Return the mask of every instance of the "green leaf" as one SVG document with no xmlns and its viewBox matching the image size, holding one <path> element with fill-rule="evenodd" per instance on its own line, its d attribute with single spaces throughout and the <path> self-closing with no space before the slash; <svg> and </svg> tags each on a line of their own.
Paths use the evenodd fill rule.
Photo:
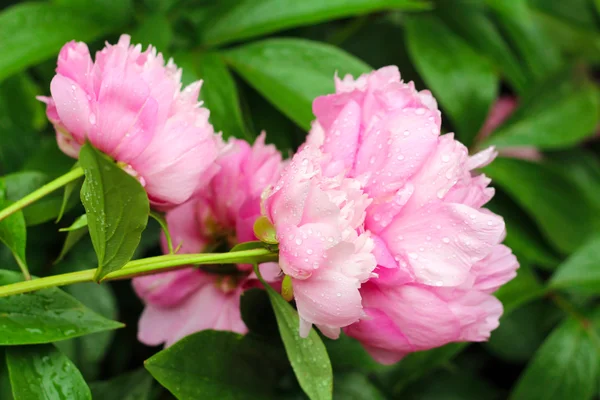
<svg viewBox="0 0 600 400">
<path fill-rule="evenodd" d="M 444 346 L 430 350 L 412 353 L 388 371 L 383 372 L 378 376 L 387 386 L 391 387 L 391 393 L 396 394 L 401 392 L 411 383 L 434 370 L 450 360 L 463 350 L 469 343 L 451 343 Z"/>
<path fill-rule="evenodd" d="M 326 399 L 332 399 L 332 392 L 333 380 L 331 364 L 324 344 L 314 329 L 310 330 L 308 337 L 302 339 L 299 335 L 299 317 L 297 311 L 266 283 L 262 281 L 269 296 L 277 321 L 279 329 L 288 357 L 299 383 L 303 390 L 311 400 Z"/>
<path fill-rule="evenodd" d="M 562 264 L 559 267 L 552 277 L 549 283 L 549 287 L 555 289 L 578 288 L 588 289 L 597 294 L 600 289 L 600 236 L 596 236 L 589 240 L 574 253 Z"/>
<path fill-rule="evenodd" d="M 455 2 L 447 2 L 441 1 L 436 4 L 436 14 L 441 18 L 455 31 L 463 36 L 473 48 L 489 59 L 506 77 L 512 86 L 519 92 L 523 91 L 528 79 L 519 61 L 498 30 L 482 5 L 468 0 L 462 0 L 458 6 Z"/>
<path fill-rule="evenodd" d="M 583 57 L 587 60 L 593 63 L 598 63 L 600 60 L 600 35 L 598 31 L 594 29 L 567 21 L 563 19 L 540 11 L 534 13 L 534 20 L 536 24 L 540 25 L 544 32 L 548 37 L 550 42 L 554 43 L 558 46 L 566 53 L 572 54 Z"/>
<path fill-rule="evenodd" d="M 86 12 L 93 16 L 95 20 L 100 20 L 110 26 L 117 27 L 120 25 L 126 24 L 132 15 L 134 10 L 133 4 L 133 0 L 53 0 L 56 4 L 69 7 L 80 12 Z"/>
<path fill-rule="evenodd" d="M 538 10 L 555 17 L 560 18 L 572 25 L 580 26 L 591 31 L 598 31 L 597 21 L 593 14 L 592 10 L 593 6 L 589 0 L 572 0 L 567 3 L 561 0 L 528 0 L 529 3 L 534 11 Z"/>
<path fill-rule="evenodd" d="M 132 257 L 140 241 L 141 235 L 146 226 L 150 209 L 147 195 L 140 183 L 134 178 L 89 144 L 85 144 L 81 149 L 79 156 L 79 161 L 85 172 L 85 179 L 81 192 L 81 200 L 88 216 L 88 226 L 90 234 L 98 259 L 98 267 L 94 279 L 99 280 L 107 274 L 123 267 Z"/>
<path fill-rule="evenodd" d="M 29 279 L 30 275 L 26 261 L 26 245 L 27 231 L 24 217 L 22 211 L 18 211 L 0 221 L 0 241 L 4 243 L 11 251 L 18 265 L 22 271 L 25 278 Z M 6 199 L 6 189 L 2 180 L 0 180 L 0 210 L 10 205 L 12 203 Z"/>
<path fill-rule="evenodd" d="M 537 301 L 519 308 L 509 313 L 505 313 L 501 318 L 499 327 L 493 331 L 488 342 L 484 344 L 487 349 L 503 360 L 514 363 L 526 363 L 534 354 L 546 337 L 553 326 L 562 315 L 560 311 L 549 302 Z"/>
<path fill-rule="evenodd" d="M 518 400 L 543 399 L 547 400 L 578 399 L 584 400 L 592 398 L 596 389 L 598 365 L 598 353 L 588 328 L 584 328 L 579 320 L 569 319 L 555 329 L 542 345 L 521 376 L 510 397 L 511 400 Z"/>
<path fill-rule="evenodd" d="M 200 39 L 206 45 L 217 45 L 263 35 L 281 30 L 299 26 L 312 25 L 317 23 L 335 19 L 362 15 L 388 9 L 413 10 L 423 10 L 431 7 L 427 2 L 412 0 L 331 0 L 327 1 L 311 0 L 300 1 L 288 0 L 247 0 L 237 1 L 221 1 L 209 15 L 200 27 Z"/>
<path fill-rule="evenodd" d="M 242 336 L 233 332 L 205 330 L 188 336 L 166 349 L 156 354 L 145 362 L 145 366 L 152 376 L 180 400 L 215 399 L 268 399 L 273 389 L 269 371 L 273 371 L 268 359 L 264 357 L 266 343 L 261 342 L 251 335 Z"/>
<path fill-rule="evenodd" d="M 548 166 L 558 173 L 562 174 L 565 178 L 569 179 L 580 188 L 580 189 L 588 198 L 590 202 L 595 204 L 600 197 L 600 159 L 592 152 L 583 148 L 576 148 L 558 152 L 546 153 L 543 160 L 544 164 Z"/>
<path fill-rule="evenodd" d="M 143 368 L 135 371 L 121 375 L 108 381 L 91 383 L 90 387 L 94 400 L 150 400 L 151 396 L 153 379 Z"/>
<path fill-rule="evenodd" d="M 511 311 L 528 302 L 543 296 L 547 292 L 530 266 L 521 261 L 516 277 L 501 287 L 495 292 L 495 296 L 502 302 L 505 314 L 509 314 Z"/>
<path fill-rule="evenodd" d="M 193 80 L 203 79 L 203 84 L 200 93 L 200 97 L 204 104 L 210 111 L 210 121 L 217 131 L 221 131 L 224 138 L 234 137 L 254 141 L 254 136 L 245 126 L 242 114 L 238 92 L 233 77 L 220 54 L 211 52 L 198 54 L 182 54 L 176 58 L 178 63 Z"/>
<path fill-rule="evenodd" d="M 562 63 L 559 50 L 548 38 L 540 27 L 534 21 L 531 10 L 526 0 L 486 0 L 498 22 L 501 30 L 510 41 L 511 45 L 517 50 L 524 66 L 528 67 L 531 83 L 544 78 L 559 69 Z"/>
<path fill-rule="evenodd" d="M 0 60 L 0 80 L 5 78 L 30 66 L 38 63 L 56 54 L 61 47 L 69 40 L 76 40 L 87 41 L 95 38 L 108 31 L 111 26 L 96 19 L 89 13 L 79 10 L 47 3 L 25 3 L 15 5 L 4 10 L 0 15 L 0 52 L 2 56 Z"/>
<path fill-rule="evenodd" d="M 507 234 L 503 243 L 510 248 L 520 261 L 526 261 L 530 264 L 552 270 L 556 268 L 560 262 L 558 257 L 552 252 L 542 238 L 540 233 L 526 213 L 521 210 L 518 206 L 503 193 L 497 193 L 494 197 L 485 207 L 504 218 Z"/>
<path fill-rule="evenodd" d="M 353 400 L 385 400 L 386 398 L 383 393 L 381 393 L 377 387 L 373 385 L 365 375 L 355 372 L 348 372 L 346 373 L 336 374 L 335 379 L 334 394 L 334 398 L 338 399 Z"/>
<path fill-rule="evenodd" d="M 0 399 L 7 400 L 14 400 L 12 393 L 9 375 L 8 368 L 6 361 L 5 353 L 4 348 L 0 348 Z"/>
<path fill-rule="evenodd" d="M 426 83 L 449 116 L 461 141 L 468 145 L 472 143 L 487 117 L 490 108 L 497 96 L 499 80 L 490 62 L 485 59 L 450 29 L 437 17 L 430 15 L 414 15 L 407 19 L 405 27 L 407 31 L 406 39 L 409 52 L 413 61 Z"/>
<path fill-rule="evenodd" d="M 59 229 L 60 232 L 68 232 L 72 231 L 79 230 L 88 226 L 88 223 L 87 214 L 84 214 L 79 217 L 68 227 Z"/>
<path fill-rule="evenodd" d="M 15 400 L 69 400 L 76 399 L 81 400 L 92 399 L 90 391 L 81 374 L 70 360 L 51 344 L 32 346 L 18 346 L 6 348 L 6 357 L 14 396 Z"/>
<path fill-rule="evenodd" d="M 33 79 L 26 73 L 20 73 L 5 79 L 2 83 L 0 91 L 1 95 L 9 96 L 10 100 L 6 102 L 5 107 L 15 125 L 20 128 L 19 137 L 21 145 L 23 144 L 23 131 L 38 131 L 44 127 L 48 122 L 45 111 L 45 105 L 35 97 L 43 94 L 41 90 Z"/>
<path fill-rule="evenodd" d="M 38 344 L 58 341 L 102 331 L 117 329 L 123 326 L 121 323 L 107 319 L 90 310 L 72 297 L 57 288 L 50 288 L 31 293 L 0 298 L 0 324 L 3 328 L 0 338 L 0 345 Z M 20 275 L 14 271 L 0 270 L 0 286 L 20 281 Z"/>
<path fill-rule="evenodd" d="M 66 238 L 61 250 L 60 254 L 54 262 L 54 264 L 59 263 L 79 241 L 89 233 L 88 229 L 87 224 L 76 230 L 71 230 L 67 232 Z"/>
<path fill-rule="evenodd" d="M 167 16 L 163 14 L 153 14 L 144 18 L 132 35 L 132 42 L 142 44 L 144 48 L 151 44 L 160 51 L 164 52 L 168 50 L 173 38 L 173 30 Z"/>
<path fill-rule="evenodd" d="M 33 80 L 25 73 L 20 73 L 6 79 L 0 83 L 0 138 L 0 175 L 25 169 L 32 169 L 27 166 L 30 159 L 34 157 L 42 146 L 50 137 L 43 138 L 38 131 L 48 123 L 43 104 L 34 97 L 42 93 Z M 57 159 L 45 166 L 48 169 L 59 163 Z M 56 140 L 52 138 L 53 145 L 56 149 Z"/>
<path fill-rule="evenodd" d="M 239 47 L 223 53 L 225 60 L 251 85 L 271 102 L 276 107 L 301 127 L 308 130 L 313 119 L 312 103 L 316 96 L 334 93 L 334 73 L 343 76 L 350 73 L 356 77 L 371 70 L 368 65 L 339 49 L 326 44 L 299 39 L 269 39 Z"/>
<path fill-rule="evenodd" d="M 579 189 L 571 182 L 544 165 L 516 159 L 498 158 L 483 171 L 492 178 L 495 184 L 501 187 L 535 220 L 545 237 L 556 246 L 559 251 L 569 253 L 577 249 L 599 226 L 598 214 L 596 210 Z"/>
<path fill-rule="evenodd" d="M 490 138 L 486 141 L 484 145 L 494 145 L 498 147 L 533 146 L 539 149 L 550 149 L 570 147 L 595 134 L 597 125 L 600 120 L 600 103 L 598 90 L 593 83 L 583 80 L 575 81 L 568 75 L 560 80 L 551 79 L 536 89 L 532 89 L 529 96 L 531 100 L 520 106 L 504 125 L 498 128 Z"/>
<path fill-rule="evenodd" d="M 111 330 L 87 335 L 80 337 L 55 343 L 58 348 L 73 361 L 87 380 L 96 379 L 100 371 L 101 363 L 103 361 L 116 332 Z M 116 297 L 110 285 L 100 285 L 93 283 L 79 283 L 72 285 L 66 286 L 64 290 L 91 310 L 108 319 L 115 320 L 118 314 Z M 54 267 L 55 274 L 70 273 L 86 269 L 90 264 L 94 263 L 96 257 L 91 242 L 87 241 L 78 245 L 64 261 Z"/>
</svg>

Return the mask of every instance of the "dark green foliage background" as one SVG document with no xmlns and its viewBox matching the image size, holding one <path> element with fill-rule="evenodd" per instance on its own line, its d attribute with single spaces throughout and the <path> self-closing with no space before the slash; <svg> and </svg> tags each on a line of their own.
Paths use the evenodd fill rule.
<svg viewBox="0 0 600 400">
<path fill-rule="evenodd" d="M 599 120 L 600 0 L 138 0 L 55 0 L 38 2 L 4 2 L 0 14 L 0 201 L 13 201 L 47 181 L 68 171 L 74 162 L 59 151 L 37 95 L 47 95 L 60 47 L 71 39 L 86 41 L 94 52 L 103 47 L 104 41 L 115 42 L 120 33 L 131 33 L 134 42 L 151 43 L 184 69 L 184 82 L 205 79 L 201 95 L 211 114 L 211 122 L 225 135 L 252 140 L 262 131 L 287 156 L 302 143 L 312 120 L 311 101 L 315 96 L 333 92 L 333 75 L 356 74 L 391 64 L 398 66 L 405 81 L 413 80 L 418 88 L 432 90 L 444 115 L 444 131 L 452 132 L 473 151 L 494 143 L 497 147 L 534 146 L 545 153 L 541 162 L 501 158 L 485 169 L 498 193 L 489 207 L 506 218 L 508 243 L 522 263 L 517 278 L 497 293 L 506 308 L 500 327 L 485 344 L 454 344 L 410 356 L 394 366 L 379 366 L 352 339 L 325 340 L 334 372 L 333 399 L 441 399 L 565 399 L 584 400 L 600 398 L 600 152 Z M 142 307 L 127 281 L 100 285 L 85 283 L 64 290 L 103 317 L 124 322 L 127 327 L 35 347 L 0 348 L 0 400 L 11 400 L 9 368 L 23 372 L 13 382 L 48 384 L 45 372 L 69 374 L 55 378 L 68 387 L 62 394 L 83 393 L 81 398 L 142 400 L 174 398 L 143 367 L 143 362 L 161 349 L 142 346 L 136 339 L 136 326 Z M 160 371 L 160 381 L 174 393 L 217 394 L 223 398 L 306 399 L 290 368 L 266 294 L 253 292 L 243 297 L 243 317 L 252 331 L 248 338 L 216 336 L 211 331 L 186 339 L 186 348 L 150 361 L 148 371 Z M 18 224 L 27 223 L 27 251 L 22 256 L 23 237 L 11 245 L 21 258 L 25 258 L 33 275 L 42 276 L 93 268 L 97 260 L 88 237 L 82 239 L 64 259 L 54 266 L 67 234 L 56 231 L 72 224 L 85 210 L 75 202 L 60 223 L 54 223 L 63 198 L 59 195 L 48 197 L 19 216 Z M 510 95 L 518 99 L 519 109 L 485 141 L 475 138 L 497 97 Z M 157 222 L 150 219 L 134 258 L 159 254 Z M 0 269 L 19 271 L 9 247 L 0 247 Z M 55 399 L 29 387 L 11 391 L 20 399 Z M 173 387 L 169 365 L 190 366 Z M 194 362 L 176 362 L 187 354 L 195 356 Z M 215 345 L 208 351 L 198 345 L 206 340 Z M 238 373 L 240 381 L 231 376 L 214 377 L 219 374 Z M 52 356 L 39 368 L 46 353 Z M 27 376 L 29 370 L 41 376 Z"/>
</svg>

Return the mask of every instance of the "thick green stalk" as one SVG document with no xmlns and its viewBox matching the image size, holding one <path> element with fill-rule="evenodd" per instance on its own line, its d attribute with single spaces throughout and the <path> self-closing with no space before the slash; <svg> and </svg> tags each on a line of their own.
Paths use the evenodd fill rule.
<svg viewBox="0 0 600 400">
<path fill-rule="evenodd" d="M 38 189 L 5 208 L 0 211 L 0 221 L 14 213 L 24 208 L 42 198 L 52 192 L 83 176 L 84 172 L 80 166 L 71 170 L 67 173 L 46 184 Z"/>
<path fill-rule="evenodd" d="M 191 265 L 244 263 L 251 264 L 272 261 L 276 261 L 278 255 L 266 249 L 253 249 L 226 253 L 185 254 L 175 255 L 166 255 L 131 261 L 121 269 L 106 275 L 102 281 L 116 280 L 185 268 Z M 42 289 L 84 282 L 93 282 L 95 268 L 76 272 L 52 276 L 0 286 L 0 297 L 26 293 Z"/>
</svg>

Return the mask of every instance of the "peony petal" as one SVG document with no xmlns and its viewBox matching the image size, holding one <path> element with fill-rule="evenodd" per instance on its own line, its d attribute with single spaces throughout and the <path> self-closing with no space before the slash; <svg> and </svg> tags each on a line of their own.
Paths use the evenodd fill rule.
<svg viewBox="0 0 600 400">
<path fill-rule="evenodd" d="M 466 280 L 472 266 L 487 256 L 495 245 L 500 242 L 504 231 L 504 221 L 500 217 L 482 212 L 460 204 L 439 204 L 416 213 L 412 213 L 397 219 L 380 235 L 387 245 L 392 254 L 405 258 L 409 263 L 418 281 L 428 285 L 441 286 L 456 286 Z"/>
<path fill-rule="evenodd" d="M 90 112 L 90 103 L 84 90 L 72 80 L 57 74 L 51 81 L 51 92 L 56 107 L 56 111 L 62 124 L 70 133 L 77 142 L 84 143 L 90 131 L 90 122 L 89 118 Z"/>
</svg>

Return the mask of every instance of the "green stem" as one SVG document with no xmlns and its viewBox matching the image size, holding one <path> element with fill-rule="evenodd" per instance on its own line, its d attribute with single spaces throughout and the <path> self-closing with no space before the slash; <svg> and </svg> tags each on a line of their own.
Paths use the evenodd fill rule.
<svg viewBox="0 0 600 400">
<path fill-rule="evenodd" d="M 248 250 L 225 253 L 216 253 L 169 255 L 165 255 L 132 261 L 128 263 L 121 269 L 106 275 L 102 281 L 107 281 L 132 278 L 133 277 L 186 268 L 190 265 L 246 263 L 252 264 L 273 261 L 277 261 L 277 254 L 265 249 L 252 249 Z M 93 282 L 95 268 L 76 272 L 52 276 L 0 286 L 0 297 L 26 293 L 47 288 L 85 282 Z"/>
<path fill-rule="evenodd" d="M 65 174 L 48 183 L 0 211 L 0 221 L 14 213 L 24 208 L 52 192 L 79 178 L 85 174 L 81 167 L 76 167 Z"/>
</svg>

